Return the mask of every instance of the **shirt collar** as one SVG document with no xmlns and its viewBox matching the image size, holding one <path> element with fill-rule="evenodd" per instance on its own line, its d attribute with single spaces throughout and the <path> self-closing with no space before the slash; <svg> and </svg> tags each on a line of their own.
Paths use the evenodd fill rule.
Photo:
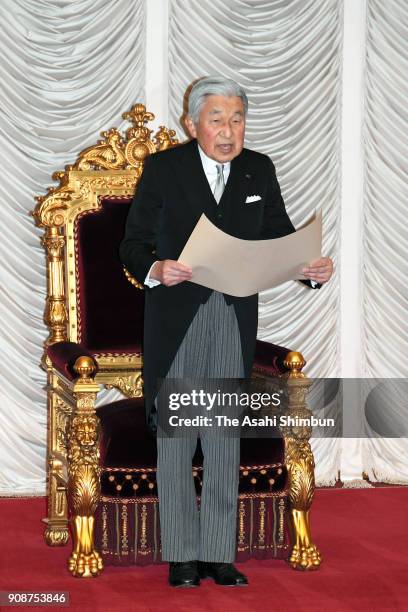
<svg viewBox="0 0 408 612">
<path fill-rule="evenodd" d="M 220 163 L 212 159 L 206 155 L 198 143 L 197 143 L 200 156 L 205 174 L 216 174 L 216 166 Z M 224 173 L 229 171 L 231 162 L 227 162 L 223 164 L 223 169 Z"/>
</svg>

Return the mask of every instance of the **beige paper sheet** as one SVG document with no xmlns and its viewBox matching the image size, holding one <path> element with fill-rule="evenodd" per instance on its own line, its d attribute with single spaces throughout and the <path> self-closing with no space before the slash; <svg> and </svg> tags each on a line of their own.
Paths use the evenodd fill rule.
<svg viewBox="0 0 408 612">
<path fill-rule="evenodd" d="M 304 266 L 321 257 L 322 227 L 322 214 L 320 210 L 311 222 L 301 229 L 289 235 L 277 239 L 261 240 L 242 240 L 225 233 L 210 222 L 204 213 L 200 218 L 181 254 L 178 261 L 192 267 L 193 273 L 192 281 L 215 290 L 234 296 L 243 297 L 271 288 L 289 280 L 306 278 L 299 272 Z"/>
</svg>

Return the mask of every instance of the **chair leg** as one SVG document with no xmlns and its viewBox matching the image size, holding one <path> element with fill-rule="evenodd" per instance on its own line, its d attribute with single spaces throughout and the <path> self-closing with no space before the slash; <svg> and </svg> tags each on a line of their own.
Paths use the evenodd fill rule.
<svg viewBox="0 0 408 612">
<path fill-rule="evenodd" d="M 315 570 L 320 566 L 322 559 L 320 552 L 312 540 L 310 528 L 309 514 L 314 494 L 315 486 L 314 472 L 315 464 L 309 441 L 313 429 L 308 423 L 312 414 L 306 403 L 306 398 L 312 383 L 301 371 L 306 363 L 301 353 L 289 352 L 285 359 L 285 366 L 290 370 L 286 377 L 285 395 L 285 406 L 287 416 L 294 418 L 291 424 L 281 429 L 285 439 L 285 461 L 288 469 L 291 524 L 293 548 L 288 561 L 292 568 L 300 570 Z M 302 425 L 297 425 L 297 417 Z"/>
<path fill-rule="evenodd" d="M 49 371 L 48 406 L 48 499 L 47 526 L 44 533 L 45 542 L 50 546 L 62 546 L 67 544 L 69 537 L 67 500 L 66 495 L 67 479 L 66 435 L 68 422 L 72 408 L 58 396 L 54 389 L 53 373 Z"/>
<path fill-rule="evenodd" d="M 293 569 L 304 570 L 316 570 L 320 566 L 322 558 L 317 546 L 313 543 L 311 533 L 309 515 L 314 493 L 314 460 L 310 445 L 307 441 L 290 438 L 286 440 L 287 465 L 289 474 L 289 496 L 291 507 L 290 513 L 293 548 L 288 561 Z"/>
<path fill-rule="evenodd" d="M 73 551 L 68 562 L 69 571 L 76 577 L 89 577 L 96 576 L 103 570 L 103 562 L 101 557 L 94 547 L 94 516 L 100 497 L 99 437 L 99 422 L 94 409 L 94 403 L 97 391 L 99 387 L 89 380 L 80 380 L 75 386 L 76 408 L 70 424 L 68 439 L 68 499 L 73 535 L 74 544 Z"/>
<path fill-rule="evenodd" d="M 77 471 L 70 480 L 69 493 L 69 497 L 72 502 L 72 506 L 73 514 L 72 521 L 74 548 L 68 562 L 69 571 L 76 577 L 89 577 L 96 576 L 103 570 L 103 562 L 101 557 L 94 547 L 94 515 L 96 508 L 95 500 L 99 497 L 99 487 L 98 476 L 92 468 L 88 466 L 83 466 L 83 468 Z"/>
<path fill-rule="evenodd" d="M 64 466 L 62 460 L 56 457 L 52 457 L 49 461 L 49 482 L 48 505 L 48 517 L 45 521 L 47 526 L 44 532 L 44 538 L 46 543 L 50 546 L 62 546 L 67 544 L 69 538 L 68 519 L 68 512 L 66 494 L 66 485 L 63 484 L 63 476 Z"/>
</svg>

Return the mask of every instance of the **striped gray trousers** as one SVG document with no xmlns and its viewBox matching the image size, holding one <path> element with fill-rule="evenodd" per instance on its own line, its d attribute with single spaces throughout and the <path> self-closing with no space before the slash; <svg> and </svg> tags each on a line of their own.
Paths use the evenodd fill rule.
<svg viewBox="0 0 408 612">
<path fill-rule="evenodd" d="M 200 438 L 204 459 L 200 513 L 197 507 L 196 494 L 192 472 L 192 460 L 197 444 L 197 435 L 174 438 L 158 437 L 157 477 L 163 560 L 175 562 L 198 560 L 212 562 L 231 562 L 235 559 L 236 541 L 236 518 L 239 475 L 240 443 L 239 436 L 221 437 L 206 427 L 199 427 L 197 433 Z M 239 330 L 233 305 L 227 305 L 222 294 L 214 291 L 207 302 L 201 305 L 182 342 L 166 378 L 244 378 L 244 370 Z"/>
</svg>

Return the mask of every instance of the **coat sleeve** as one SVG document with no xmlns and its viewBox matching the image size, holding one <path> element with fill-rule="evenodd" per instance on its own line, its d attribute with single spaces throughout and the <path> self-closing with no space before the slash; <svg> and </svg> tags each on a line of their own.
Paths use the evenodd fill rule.
<svg viewBox="0 0 408 612">
<path fill-rule="evenodd" d="M 128 214 L 125 229 L 125 234 L 120 246 L 119 252 L 122 263 L 142 285 L 152 265 L 157 259 L 155 253 L 157 236 L 163 202 L 157 170 L 157 161 L 153 156 L 149 156 L 144 163 L 144 169 Z"/>
<path fill-rule="evenodd" d="M 278 238 L 293 233 L 295 229 L 286 211 L 285 205 L 282 197 L 274 166 L 269 157 L 265 156 L 267 184 L 265 203 L 263 224 L 260 239 Z"/>
</svg>

